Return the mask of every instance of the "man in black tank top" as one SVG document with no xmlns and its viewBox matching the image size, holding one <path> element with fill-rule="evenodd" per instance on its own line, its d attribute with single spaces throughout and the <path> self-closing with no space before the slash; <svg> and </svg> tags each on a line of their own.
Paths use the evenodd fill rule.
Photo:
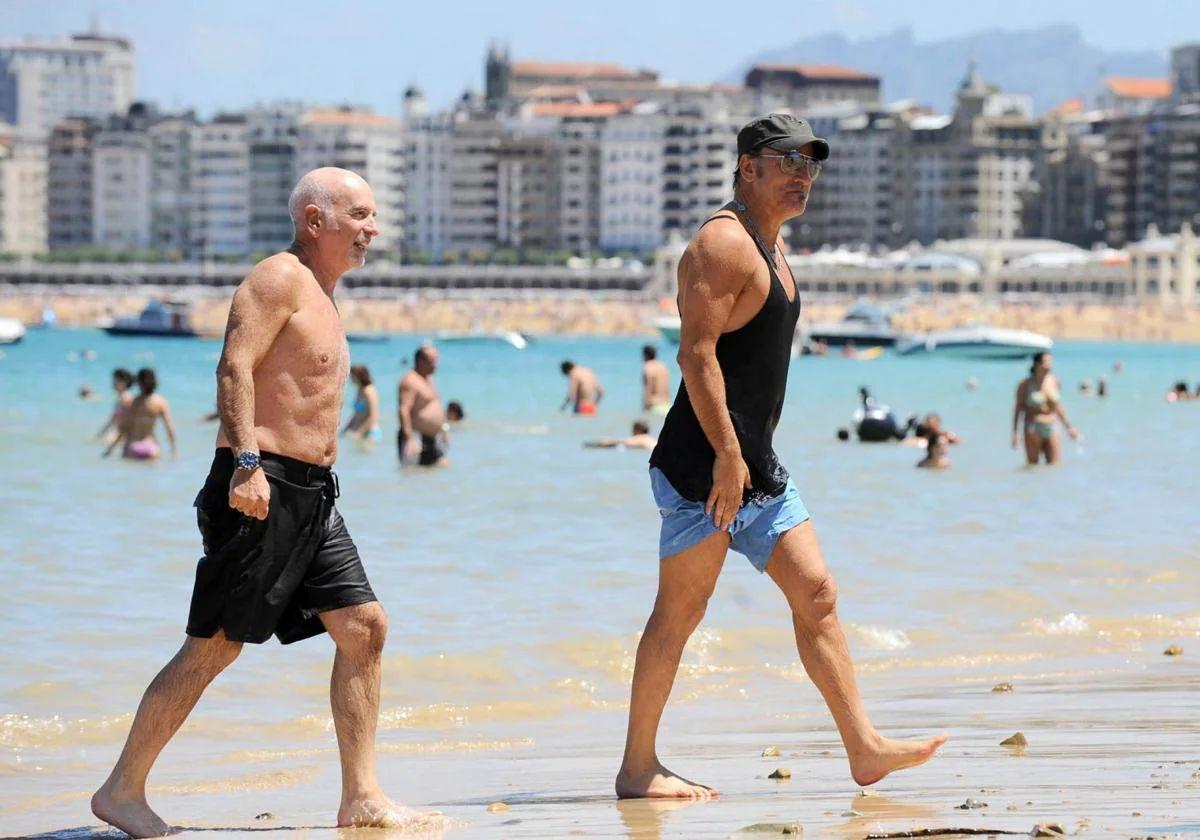
<svg viewBox="0 0 1200 840">
<path fill-rule="evenodd" d="M 830 149 L 826 141 L 815 137 L 807 121 L 777 113 L 747 124 L 738 134 L 738 166 L 734 179 L 735 198 L 703 224 L 680 261 L 678 302 L 681 318 L 679 365 L 684 378 L 651 457 L 651 484 L 662 519 L 659 586 L 656 602 L 637 651 L 625 754 L 615 785 L 618 797 L 710 798 L 716 791 L 671 773 L 656 758 L 656 733 L 686 642 L 702 618 L 729 548 L 743 554 L 778 585 L 790 605 L 800 658 L 829 707 L 847 750 L 852 777 L 860 785 L 870 785 L 896 770 L 926 762 L 946 738 L 944 734 L 922 743 L 884 739 L 871 724 L 859 695 L 846 640 L 835 613 L 835 583 L 826 568 L 811 522 L 797 489 L 773 451 L 772 438 L 782 412 L 791 346 L 801 304 L 779 235 L 781 224 L 803 213 L 813 184 Z"/>
</svg>

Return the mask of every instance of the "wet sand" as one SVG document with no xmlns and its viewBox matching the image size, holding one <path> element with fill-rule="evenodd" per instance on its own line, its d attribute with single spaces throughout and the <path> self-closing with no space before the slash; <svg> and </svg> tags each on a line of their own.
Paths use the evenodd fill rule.
<svg viewBox="0 0 1200 840">
<path fill-rule="evenodd" d="M 1046 821 L 1095 837 L 1184 836 L 1200 832 L 1200 726 L 1193 703 L 1200 677 L 1194 658 L 1162 656 L 1157 640 L 1146 639 L 1141 650 L 1091 663 L 1094 668 L 1038 668 L 985 665 L 955 669 L 935 668 L 902 681 L 887 673 L 864 677 L 863 688 L 876 722 L 889 735 L 924 738 L 940 726 L 950 730 L 951 740 L 928 765 L 897 774 L 864 791 L 850 781 L 841 746 L 810 684 L 796 688 L 793 709 L 781 707 L 779 695 L 717 688 L 705 698 L 670 706 L 660 743 L 666 765 L 719 788 L 721 796 L 711 803 L 618 802 L 610 793 L 625 720 L 620 708 L 575 714 L 553 720 L 501 725 L 511 738 L 492 742 L 444 740 L 400 747 L 386 731 L 381 734 L 381 778 L 386 788 L 409 805 L 442 810 L 451 821 L 446 838 L 705 838 L 786 836 L 779 831 L 738 834 L 755 824 L 801 825 L 807 837 L 862 838 L 872 834 L 953 827 L 1025 832 Z M 332 826 L 339 781 L 333 747 L 235 755 L 232 762 L 192 768 L 179 759 L 194 738 L 185 732 L 152 779 L 151 801 L 165 818 L 194 832 L 220 830 L 223 836 L 412 836 L 397 832 L 348 835 Z M 62 785 L 65 779 L 17 777 L 0 771 L 6 780 L 0 824 L 5 833 L 81 838 L 102 830 L 87 813 L 87 790 Z M 998 745 L 1016 730 L 1026 734 L 1029 746 L 1019 750 Z M 1010 693 L 991 690 L 1001 674 L 1015 686 Z M 777 767 L 789 768 L 792 778 L 778 782 L 767 777 Z M 762 758 L 765 746 L 778 746 L 779 757 Z M 488 811 L 492 802 L 504 802 L 508 810 Z"/>
</svg>

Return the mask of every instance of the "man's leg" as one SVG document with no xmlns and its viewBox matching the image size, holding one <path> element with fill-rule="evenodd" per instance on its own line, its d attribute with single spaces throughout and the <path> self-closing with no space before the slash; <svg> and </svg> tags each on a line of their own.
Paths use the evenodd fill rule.
<svg viewBox="0 0 1200 840">
<path fill-rule="evenodd" d="M 709 798 L 715 791 L 682 778 L 667 770 L 657 758 L 656 738 L 660 720 L 673 685 L 686 642 L 702 619 L 721 570 L 729 545 L 728 533 L 716 532 L 691 548 L 660 561 L 659 587 L 654 607 L 638 646 L 633 677 L 627 739 L 623 761 L 615 783 L 617 797 Z"/>
<path fill-rule="evenodd" d="M 168 833 L 169 827 L 148 805 L 145 792 L 147 776 L 161 751 L 183 723 L 210 682 L 239 656 L 242 644 L 225 639 L 223 632 L 219 630 L 213 638 L 188 637 L 175 657 L 159 672 L 144 694 L 122 752 L 111 774 L 91 800 L 92 811 L 99 818 L 136 838 L 158 836 Z"/>
<path fill-rule="evenodd" d="M 858 690 L 847 642 L 836 613 L 836 586 L 825 565 L 812 524 L 810 519 L 786 532 L 777 542 L 766 571 L 783 592 L 791 608 L 797 646 L 802 663 L 828 705 L 847 751 L 853 778 L 860 785 L 871 785 L 893 771 L 925 763 L 948 737 L 944 733 L 931 740 L 919 742 L 896 741 L 884 738 L 877 733 L 867 714 Z"/>
<path fill-rule="evenodd" d="M 380 790 L 376 774 L 375 739 L 379 710 L 381 675 L 381 656 L 387 632 L 387 618 L 380 604 L 373 602 L 320 613 L 319 617 L 337 646 L 331 679 L 331 703 L 342 768 L 342 793 L 338 816 L 338 826 L 422 827 L 435 828 L 440 822 L 440 813 L 419 814 L 394 803 Z"/>
</svg>

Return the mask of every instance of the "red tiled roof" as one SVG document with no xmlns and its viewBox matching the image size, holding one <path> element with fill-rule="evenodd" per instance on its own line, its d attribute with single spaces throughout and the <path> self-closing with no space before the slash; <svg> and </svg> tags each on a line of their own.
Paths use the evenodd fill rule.
<svg viewBox="0 0 1200 840">
<path fill-rule="evenodd" d="M 616 64 L 610 63 L 519 61 L 511 64 L 510 71 L 513 76 L 539 76 L 572 77 L 583 79 L 633 79 L 639 76 L 636 72 Z"/>
<path fill-rule="evenodd" d="M 819 64 L 760 63 L 754 66 L 753 70 L 772 72 L 789 72 L 815 79 L 877 79 L 875 75 L 855 69 L 837 65 Z"/>
<path fill-rule="evenodd" d="M 569 117 L 600 117 L 613 116 L 629 109 L 625 103 L 608 102 L 596 103 L 558 102 L 556 103 L 533 103 L 528 106 L 528 113 L 534 116 Z"/>
<path fill-rule="evenodd" d="M 358 125 L 391 126 L 398 125 L 399 121 L 393 118 L 369 112 L 355 110 L 334 108 L 336 109 L 318 109 L 309 111 L 304 114 L 301 121 L 304 124 L 327 125 Z"/>
<path fill-rule="evenodd" d="M 1123 98 L 1146 99 L 1165 99 L 1171 95 L 1171 81 L 1166 78 L 1107 77 L 1103 81 L 1105 88 L 1116 96 Z"/>
<path fill-rule="evenodd" d="M 1083 112 L 1085 108 L 1085 101 L 1081 98 L 1073 98 L 1063 102 L 1056 106 L 1050 109 L 1047 113 L 1053 115 L 1063 115 L 1078 114 Z"/>
</svg>

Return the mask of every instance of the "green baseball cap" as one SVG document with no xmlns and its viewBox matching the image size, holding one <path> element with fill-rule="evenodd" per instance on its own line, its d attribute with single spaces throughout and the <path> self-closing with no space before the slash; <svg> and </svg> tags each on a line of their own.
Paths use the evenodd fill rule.
<svg viewBox="0 0 1200 840">
<path fill-rule="evenodd" d="M 788 114 L 776 113 L 752 121 L 743 127 L 737 134 L 737 149 L 739 157 L 744 154 L 753 154 L 764 148 L 779 151 L 798 150 L 807 145 L 812 143 L 812 157 L 820 161 L 826 160 L 830 153 L 829 143 L 824 139 L 815 136 L 810 125 L 806 120 Z"/>
</svg>

